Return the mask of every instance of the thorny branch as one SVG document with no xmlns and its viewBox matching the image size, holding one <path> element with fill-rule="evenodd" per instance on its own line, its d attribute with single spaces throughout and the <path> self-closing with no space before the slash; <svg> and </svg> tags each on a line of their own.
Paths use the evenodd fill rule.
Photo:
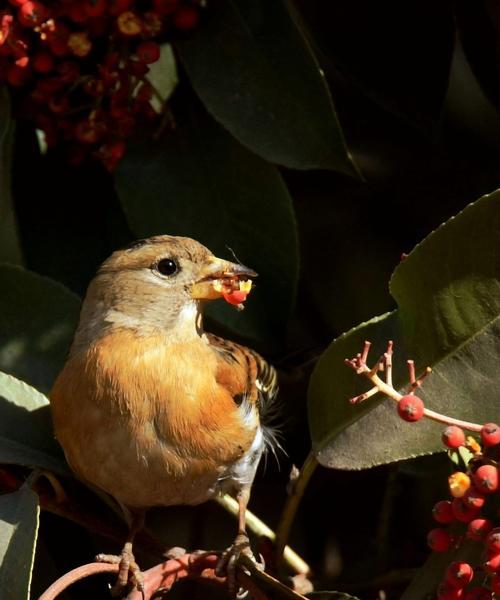
<svg viewBox="0 0 500 600">
<path fill-rule="evenodd" d="M 386 352 L 378 360 L 371 369 L 367 364 L 367 360 L 371 344 L 369 341 L 365 341 L 362 352 L 357 354 L 355 358 L 345 360 L 346 364 L 353 368 L 358 375 L 363 375 L 373 383 L 373 387 L 368 391 L 360 395 L 350 399 L 350 403 L 355 404 L 360 403 L 377 393 L 380 392 L 397 402 L 399 402 L 403 396 L 393 387 L 392 378 L 392 366 L 393 342 L 389 340 Z M 424 416 L 435 421 L 448 425 L 455 425 L 464 429 L 476 432 L 481 432 L 482 425 L 453 418 L 426 408 L 424 410 Z M 409 375 L 410 387 L 408 393 L 414 393 L 422 384 L 426 376 L 431 373 L 432 369 L 428 366 L 422 375 L 416 378 L 414 360 L 407 360 Z M 385 372 L 385 381 L 380 378 L 378 372 Z"/>
</svg>

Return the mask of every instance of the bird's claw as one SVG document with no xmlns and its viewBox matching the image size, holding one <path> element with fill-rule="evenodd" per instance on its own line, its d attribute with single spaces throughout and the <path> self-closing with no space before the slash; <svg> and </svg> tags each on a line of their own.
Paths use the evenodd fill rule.
<svg viewBox="0 0 500 600">
<path fill-rule="evenodd" d="M 144 599 L 144 577 L 136 561 L 131 549 L 126 543 L 120 555 L 116 555 L 100 554 L 96 556 L 96 561 L 101 562 L 120 565 L 116 582 L 111 588 L 110 591 L 112 597 L 120 597 L 127 587 L 129 583 L 135 586 L 141 593 Z"/>
<path fill-rule="evenodd" d="M 223 552 L 219 560 L 215 569 L 216 576 L 225 576 L 227 583 L 229 593 L 238 600 L 241 600 L 247 596 L 248 592 L 242 589 L 238 589 L 236 583 L 236 569 L 238 561 L 241 556 L 248 556 L 259 568 L 263 568 L 261 564 L 257 562 L 251 550 L 248 536 L 243 533 L 239 533 L 232 545 Z"/>
</svg>

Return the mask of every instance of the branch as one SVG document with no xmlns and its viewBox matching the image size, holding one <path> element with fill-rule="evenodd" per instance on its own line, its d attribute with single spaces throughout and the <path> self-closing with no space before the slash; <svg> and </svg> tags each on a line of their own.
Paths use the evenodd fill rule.
<svg viewBox="0 0 500 600">
<path fill-rule="evenodd" d="M 382 393 L 393 400 L 397 402 L 403 397 L 392 385 L 392 356 L 393 342 L 389 341 L 386 353 L 375 363 L 374 367 L 370 369 L 366 363 L 371 343 L 366 340 L 362 352 L 352 359 L 346 359 L 345 363 L 355 370 L 357 374 L 367 377 L 374 385 L 369 391 L 350 400 L 353 404 L 359 403 L 378 392 Z M 429 409 L 424 408 L 424 416 L 434 421 L 448 425 L 455 425 L 473 432 L 481 432 L 482 425 L 453 418 Z M 415 373 L 414 360 L 407 361 L 409 371 L 410 387 L 410 393 L 412 393 L 420 386 L 427 375 L 431 373 L 432 369 L 428 366 L 420 378 L 416 378 Z M 382 380 L 377 373 L 384 369 L 386 373 L 386 381 Z"/>
<path fill-rule="evenodd" d="M 144 572 L 144 593 L 134 589 L 127 595 L 126 600 L 151 600 L 167 593 L 177 581 L 187 578 L 214 583 L 226 587 L 226 578 L 215 576 L 215 569 L 220 558 L 216 553 L 199 551 L 189 554 L 187 553 L 175 559 L 171 559 Z M 243 555 L 236 560 L 236 579 L 239 585 L 250 592 L 256 600 L 268 600 L 267 594 L 259 587 L 259 583 L 263 583 L 277 592 L 280 596 L 294 600 L 306 600 L 305 597 L 295 592 L 271 576 L 260 571 L 252 560 Z M 75 582 L 90 576 L 106 573 L 117 574 L 119 569 L 119 564 L 91 563 L 77 568 L 67 573 L 55 582 L 37 600 L 53 600 Z"/>
<path fill-rule="evenodd" d="M 308 483 L 318 464 L 314 453 L 311 451 L 304 463 L 297 477 L 293 482 L 290 492 L 281 515 L 276 534 L 275 548 L 278 565 L 283 558 L 288 562 L 286 554 L 287 543 L 292 525 L 301 500 L 303 496 Z M 311 573 L 310 567 L 305 563 L 300 566 L 305 569 L 300 571 L 296 568 L 297 573 L 301 573 L 307 575 Z"/>
</svg>

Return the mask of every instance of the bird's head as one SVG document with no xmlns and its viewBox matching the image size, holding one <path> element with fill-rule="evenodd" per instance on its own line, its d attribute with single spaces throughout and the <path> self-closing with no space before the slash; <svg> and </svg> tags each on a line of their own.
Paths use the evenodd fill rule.
<svg viewBox="0 0 500 600">
<path fill-rule="evenodd" d="M 103 263 L 88 290 L 82 311 L 81 322 L 94 330 L 94 334 L 98 335 L 100 329 L 112 326 L 124 326 L 134 328 L 172 329 L 189 325 L 200 318 L 200 305 L 205 301 L 222 298 L 240 308 L 251 288 L 251 279 L 258 274 L 243 265 L 217 258 L 203 245 L 190 238 L 163 235 L 137 241 L 126 248 L 115 252 Z"/>
</svg>

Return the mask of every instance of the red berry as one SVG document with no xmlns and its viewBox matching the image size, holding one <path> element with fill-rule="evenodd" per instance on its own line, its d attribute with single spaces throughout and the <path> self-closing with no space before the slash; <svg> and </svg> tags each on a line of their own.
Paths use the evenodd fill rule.
<svg viewBox="0 0 500 600">
<path fill-rule="evenodd" d="M 433 518 L 439 523 L 444 524 L 448 524 L 455 520 L 455 518 L 452 510 L 451 501 L 447 501 L 443 500 L 436 503 L 432 510 Z"/>
<path fill-rule="evenodd" d="M 500 595 L 500 575 L 494 575 L 492 579 L 491 580 L 491 588 L 492 592 L 496 595 Z"/>
<path fill-rule="evenodd" d="M 146 82 L 142 83 L 137 92 L 135 97 L 138 102 L 149 102 L 153 95 L 153 88 L 150 83 L 146 81 Z"/>
<path fill-rule="evenodd" d="M 457 561 L 450 564 L 446 572 L 445 579 L 455 587 L 459 588 L 463 588 L 469 584 L 473 578 L 474 572 L 470 564 L 465 562 L 461 562 Z"/>
<path fill-rule="evenodd" d="M 245 301 L 248 294 L 247 292 L 240 290 L 234 290 L 228 293 L 224 292 L 223 297 L 227 302 L 233 305 L 238 305 Z"/>
<path fill-rule="evenodd" d="M 193 7 L 189 6 L 182 6 L 173 14 L 172 20 L 174 25 L 178 30 L 186 32 L 194 29 L 197 25 L 199 21 L 199 14 L 197 10 Z"/>
<path fill-rule="evenodd" d="M 77 62 L 70 60 L 66 60 L 59 63 L 57 67 L 57 71 L 60 76 L 60 80 L 65 83 L 71 83 L 79 77 L 80 73 L 80 68 Z"/>
<path fill-rule="evenodd" d="M 69 99 L 67 95 L 63 96 L 53 96 L 50 100 L 48 104 L 50 111 L 55 114 L 63 114 L 67 112 L 70 107 L 69 103 Z"/>
<path fill-rule="evenodd" d="M 54 59 L 51 53 L 41 51 L 34 55 L 32 61 L 32 66 L 34 70 L 39 73 L 48 73 L 53 70 L 54 66 Z"/>
<path fill-rule="evenodd" d="M 481 508 L 484 504 L 486 499 L 484 495 L 473 487 L 471 486 L 466 492 L 463 498 L 464 503 L 469 506 L 472 506 L 476 508 Z"/>
<path fill-rule="evenodd" d="M 467 591 L 464 597 L 464 600 L 491 600 L 492 596 L 491 592 L 488 589 L 481 586 L 476 586 Z"/>
<path fill-rule="evenodd" d="M 500 428 L 498 424 L 492 423 L 488 423 L 482 426 L 481 433 L 481 437 L 484 445 L 488 447 L 496 445 L 500 443 Z"/>
<path fill-rule="evenodd" d="M 27 2 L 29 0 L 9 0 L 10 4 L 14 6 L 18 7 Z"/>
<path fill-rule="evenodd" d="M 6 74 L 6 79 L 8 83 L 14 87 L 19 87 L 24 85 L 30 80 L 31 76 L 31 72 L 27 67 L 23 68 L 13 64 L 7 69 Z"/>
<path fill-rule="evenodd" d="M 448 581 L 442 581 L 439 585 L 437 589 L 437 600 L 457 600 L 463 597 L 463 589 L 453 586 L 453 584 Z"/>
<path fill-rule="evenodd" d="M 145 37 L 150 38 L 155 38 L 159 36 L 162 30 L 163 26 L 162 18 L 158 14 L 154 12 L 148 11 L 143 14 L 143 32 Z"/>
<path fill-rule="evenodd" d="M 90 17 L 98 17 L 104 14 L 106 10 L 106 0 L 86 0 L 83 7 L 86 14 Z"/>
<path fill-rule="evenodd" d="M 452 508 L 454 516 L 459 521 L 467 523 L 471 521 L 477 517 L 479 513 L 479 509 L 475 508 L 476 507 L 466 505 L 461 498 L 455 498 L 452 502 Z"/>
<path fill-rule="evenodd" d="M 140 42 L 136 50 L 137 57 L 144 63 L 149 64 L 156 62 L 159 59 L 161 50 L 160 46 L 156 43 L 151 41 Z"/>
<path fill-rule="evenodd" d="M 494 554 L 488 558 L 490 559 L 483 564 L 485 570 L 491 573 L 496 573 L 500 572 L 500 553 L 496 554 Z"/>
<path fill-rule="evenodd" d="M 442 438 L 443 443 L 448 447 L 454 449 L 464 445 L 465 443 L 465 436 L 464 432 L 460 427 L 454 426 L 449 426 L 443 431 Z"/>
<path fill-rule="evenodd" d="M 486 539 L 486 544 L 489 551 L 496 553 L 500 553 L 500 528 L 496 528 L 492 529 Z"/>
<path fill-rule="evenodd" d="M 170 14 L 176 10 L 178 4 L 178 0 L 153 0 L 153 7 L 156 13 L 160 15 L 165 15 Z"/>
<path fill-rule="evenodd" d="M 452 543 L 452 537 L 448 531 L 442 528 L 435 528 L 430 531 L 427 536 L 427 542 L 429 546 L 433 551 L 442 552 L 447 551 L 451 547 Z"/>
<path fill-rule="evenodd" d="M 476 518 L 469 522 L 466 534 L 467 538 L 478 541 L 486 538 L 487 534 L 491 531 L 492 527 L 491 521 L 489 519 L 481 518 Z"/>
<path fill-rule="evenodd" d="M 498 473 L 497 468 L 492 465 L 485 464 L 479 467 L 474 474 L 474 482 L 476 487 L 482 492 L 486 494 L 491 493 L 497 490 L 498 486 Z"/>
<path fill-rule="evenodd" d="M 93 144 L 100 140 L 104 134 L 105 130 L 105 125 L 101 122 L 97 122 L 85 119 L 78 122 L 75 127 L 75 137 L 81 142 L 87 144 Z"/>
<path fill-rule="evenodd" d="M 129 60 L 127 63 L 127 68 L 130 73 L 136 77 L 141 78 L 148 73 L 149 69 L 145 63 L 137 60 Z"/>
<path fill-rule="evenodd" d="M 420 420 L 424 413 L 424 404 L 421 399 L 414 395 L 409 394 L 402 397 L 399 401 L 397 407 L 398 413 L 400 417 L 406 421 L 410 422 L 414 422 Z"/>
<path fill-rule="evenodd" d="M 49 18 L 49 10 L 41 3 L 35 0 L 36 1 L 28 1 L 23 3 L 18 10 L 18 20 L 21 25 L 28 28 L 34 28 L 41 24 Z"/>
<path fill-rule="evenodd" d="M 108 10 L 109 14 L 113 16 L 117 16 L 128 10 L 133 4 L 133 0 L 108 0 Z"/>
</svg>

